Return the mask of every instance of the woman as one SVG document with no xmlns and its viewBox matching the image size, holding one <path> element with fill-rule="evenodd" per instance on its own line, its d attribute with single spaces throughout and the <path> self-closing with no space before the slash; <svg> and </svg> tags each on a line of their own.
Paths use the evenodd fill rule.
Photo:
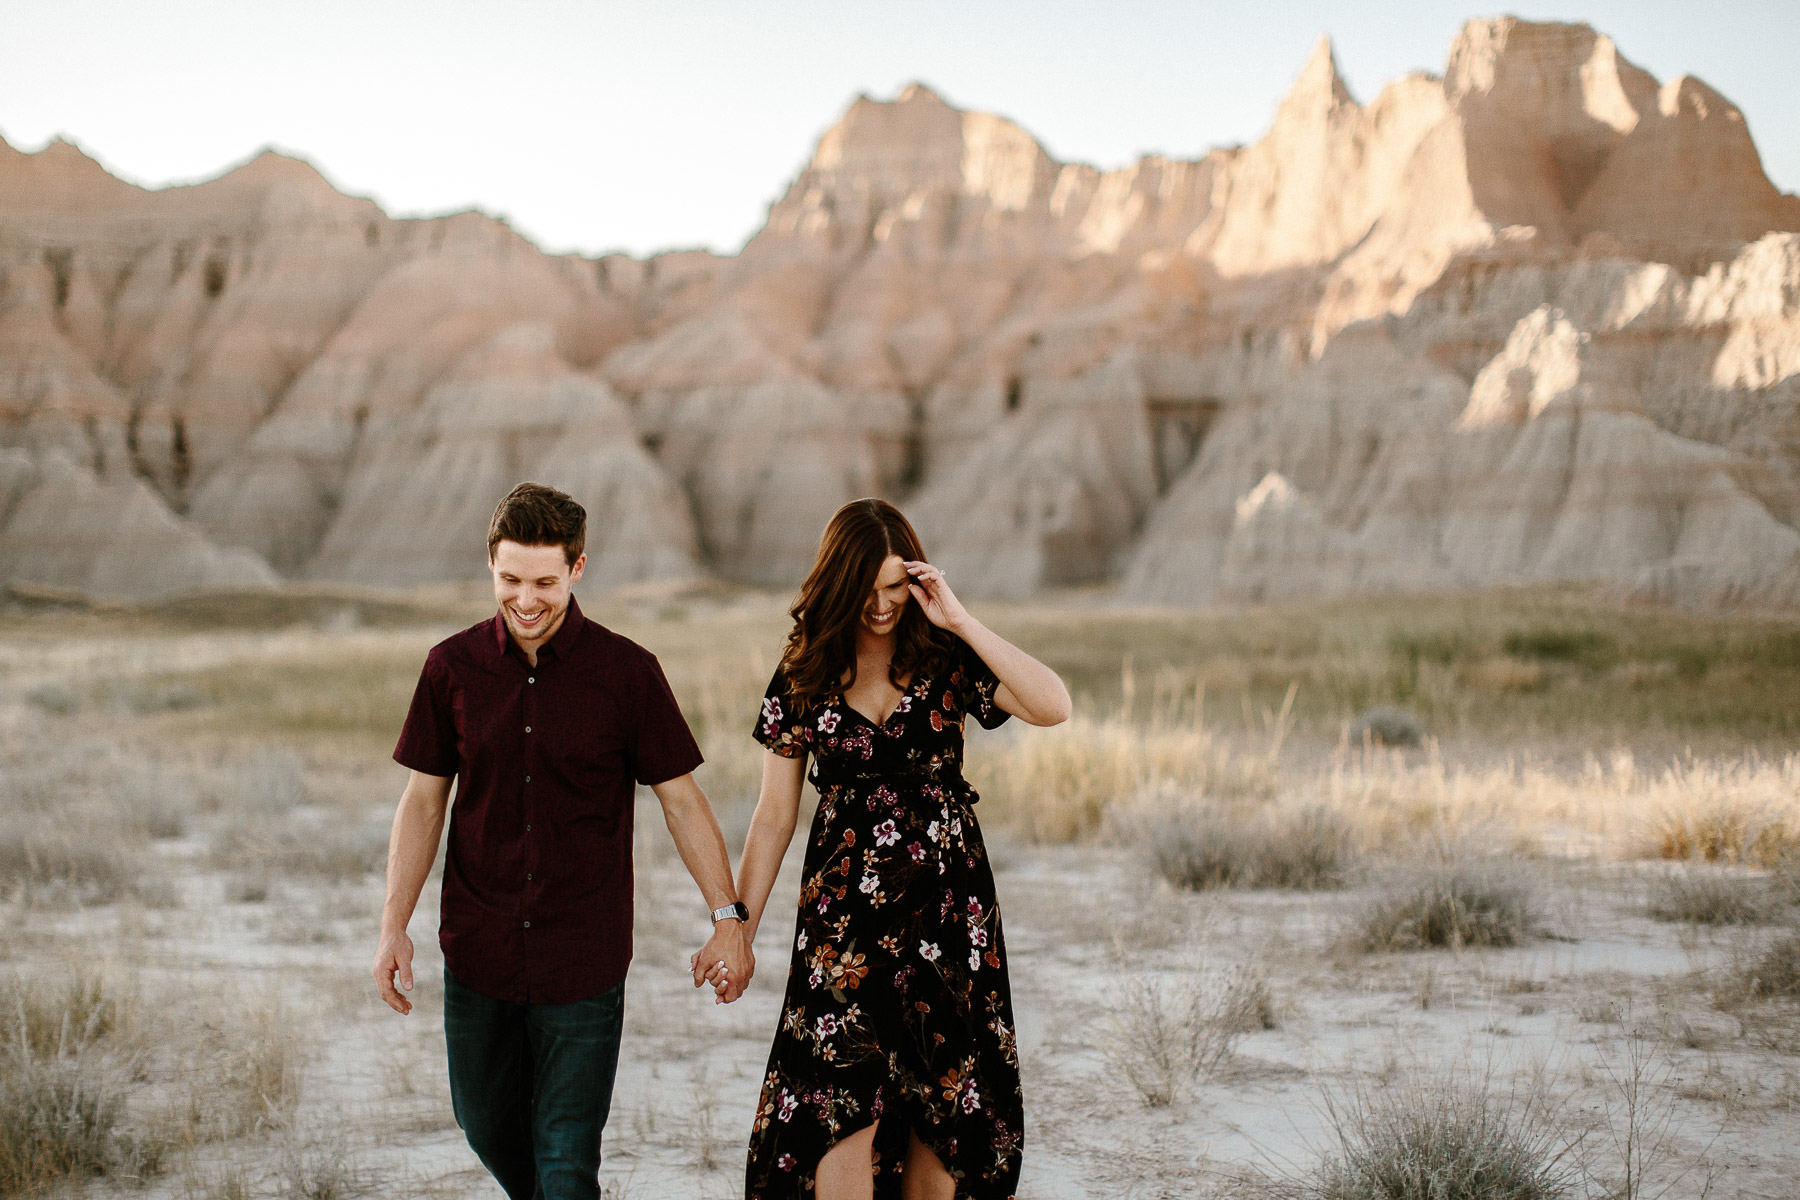
<svg viewBox="0 0 1800 1200">
<path fill-rule="evenodd" d="M 1012 715 L 1044 727 L 1068 719 L 1070 697 L 1056 674 L 970 617 L 925 553 L 905 516 L 885 501 L 864 498 L 836 512 L 792 609 L 794 624 L 754 733 L 767 750 L 761 792 L 741 862 L 739 888 L 753 937 L 795 827 L 807 757 L 820 800 L 806 857 L 788 986 L 750 1142 L 748 1200 L 814 1196 L 821 1200 L 887 1196 L 910 1200 L 1012 1197 L 1019 1174 L 1023 1114 L 1003 939 L 991 872 L 971 805 L 978 799 L 961 772 L 965 715 L 992 729 Z"/>
</svg>

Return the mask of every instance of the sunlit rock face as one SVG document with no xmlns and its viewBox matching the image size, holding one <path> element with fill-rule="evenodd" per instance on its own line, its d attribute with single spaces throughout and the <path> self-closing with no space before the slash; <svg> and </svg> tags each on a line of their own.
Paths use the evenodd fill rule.
<svg viewBox="0 0 1800 1200">
<path fill-rule="evenodd" d="M 826 517 L 845 500 L 876 493 L 901 502 L 966 595 L 1026 595 L 1044 588 L 1114 581 L 1125 602 L 1179 605 L 1525 581 L 1594 582 L 1680 604 L 1800 605 L 1800 201 L 1769 184 L 1740 111 L 1698 79 L 1658 82 L 1592 28 L 1501 19 L 1466 25 L 1441 76 L 1409 75 L 1359 103 L 1321 41 L 1257 142 L 1183 162 L 1153 155 L 1114 172 L 1057 162 L 1018 124 L 956 108 L 924 86 L 853 103 L 738 255 L 545 256 L 501 223 L 476 213 L 405 222 L 334 190 L 306 164 L 268 153 L 206 184 L 148 192 L 120 182 L 63 142 L 30 156 L 0 144 L 0 540 L 6 582 L 159 593 L 169 572 L 101 565 L 102 557 L 178 562 L 193 587 L 295 578 L 390 584 L 466 578 L 482 570 L 486 514 L 520 477 L 567 487 L 591 509 L 590 549 L 600 586 L 711 574 L 786 589 L 806 571 Z M 109 504 L 136 533 L 102 537 Z"/>
</svg>

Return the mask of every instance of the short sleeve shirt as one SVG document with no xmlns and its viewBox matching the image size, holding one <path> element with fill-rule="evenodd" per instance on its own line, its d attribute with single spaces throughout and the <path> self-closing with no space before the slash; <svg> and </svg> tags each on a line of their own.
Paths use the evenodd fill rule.
<svg viewBox="0 0 1800 1200">
<path fill-rule="evenodd" d="M 622 983 L 630 961 L 633 891 L 631 852 L 635 786 L 658 784 L 693 771 L 703 759 L 654 655 L 584 616 L 572 597 L 563 624 L 529 665 L 497 615 L 434 646 L 426 660 L 393 758 L 408 769 L 456 779 L 442 887 L 440 941 L 448 968 L 458 981 L 490 997 L 520 1003 L 571 1004 Z"/>
</svg>

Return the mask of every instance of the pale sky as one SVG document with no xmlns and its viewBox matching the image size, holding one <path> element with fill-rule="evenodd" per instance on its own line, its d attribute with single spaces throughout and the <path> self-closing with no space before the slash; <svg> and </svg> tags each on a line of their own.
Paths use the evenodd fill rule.
<svg viewBox="0 0 1800 1200">
<path fill-rule="evenodd" d="M 687 0 L 634 3 L 576 0 L 11 0 L 0 14 L 0 136 L 28 151 L 63 133 L 122 177 L 148 186 L 210 177 L 268 144 L 308 159 L 344 191 L 371 196 L 397 216 L 476 208 L 502 215 L 548 250 L 644 252 L 687 245 L 735 251 L 754 230 L 825 131 L 859 92 L 883 98 L 920 79 L 961 107 L 1002 113 L 1034 133 L 1056 158 L 1116 168 L 1151 150 L 1185 158 L 1260 136 L 1318 35 L 1330 34 L 1353 94 L 1366 103 L 1386 81 L 1415 68 L 1441 72 L 1456 29 L 1472 10 L 1423 0 L 1179 3 L 1172 0 L 906 0 L 898 3 Z M 1533 19 L 1584 20 L 1612 36 L 1626 56 L 1664 81 L 1684 72 L 1701 77 L 1742 107 L 1772 179 L 1785 190 L 1800 188 L 1800 3 L 1795 0 L 1575 0 L 1512 10 Z"/>
</svg>

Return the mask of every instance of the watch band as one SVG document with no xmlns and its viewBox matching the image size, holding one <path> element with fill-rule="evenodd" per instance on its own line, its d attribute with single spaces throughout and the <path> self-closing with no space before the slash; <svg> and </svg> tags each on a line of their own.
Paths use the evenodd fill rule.
<svg viewBox="0 0 1800 1200">
<path fill-rule="evenodd" d="M 711 914 L 712 921 L 716 924 L 720 920 L 728 918 L 734 918 L 747 925 L 748 921 L 748 913 L 747 906 L 740 900 L 713 910 Z"/>
</svg>

